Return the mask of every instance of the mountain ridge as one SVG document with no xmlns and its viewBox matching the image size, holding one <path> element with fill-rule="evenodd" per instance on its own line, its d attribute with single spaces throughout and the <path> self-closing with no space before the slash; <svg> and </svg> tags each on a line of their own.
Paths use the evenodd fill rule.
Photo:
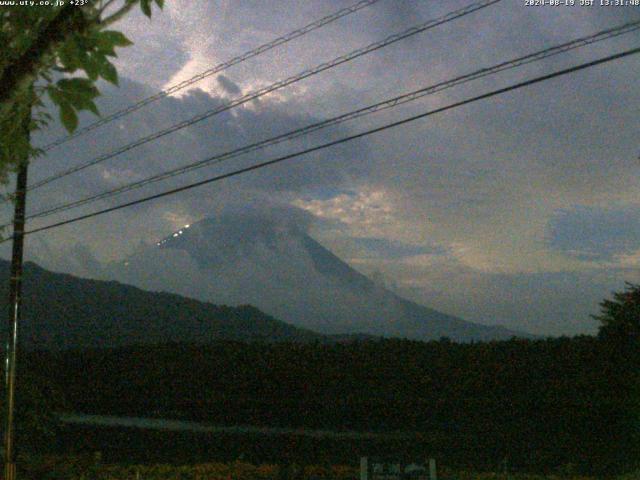
<svg viewBox="0 0 640 480">
<path fill-rule="evenodd" d="M 367 334 L 377 336 L 398 337 L 425 341 L 448 337 L 458 341 L 495 340 L 506 339 L 516 336 L 532 338 L 530 334 L 510 330 L 504 327 L 473 323 L 410 301 L 379 285 L 349 265 L 314 239 L 295 221 L 274 214 L 266 217 L 258 213 L 223 214 L 186 225 L 151 246 L 147 246 L 137 251 L 121 264 L 114 266 L 110 274 L 121 281 L 151 290 L 165 290 L 215 303 L 256 305 L 259 309 L 288 323 L 324 334 Z"/>
<path fill-rule="evenodd" d="M 76 348 L 110 348 L 138 344 L 159 344 L 170 342 L 210 343 L 221 340 L 291 342 L 331 341 L 326 337 L 310 330 L 294 327 L 272 317 L 249 305 L 235 307 L 211 304 L 165 292 L 150 292 L 114 281 L 84 279 L 67 274 L 50 272 L 31 262 L 26 262 L 24 267 L 23 312 L 19 339 L 25 347 L 49 350 Z M 8 261 L 0 260 L 0 266 L 8 277 L 9 267 Z M 0 295 L 7 299 L 6 281 L 2 281 Z"/>
</svg>

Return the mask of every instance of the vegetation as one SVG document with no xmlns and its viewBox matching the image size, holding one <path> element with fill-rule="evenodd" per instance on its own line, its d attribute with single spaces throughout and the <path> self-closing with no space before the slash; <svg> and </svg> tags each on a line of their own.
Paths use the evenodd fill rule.
<svg viewBox="0 0 640 480">
<path fill-rule="evenodd" d="M 210 463 L 191 465 L 172 465 L 168 464 L 134 465 L 103 464 L 90 457 L 48 457 L 35 461 L 31 461 L 23 473 L 24 477 L 45 480 L 49 478 L 75 480 L 86 478 L 90 475 L 92 480 L 126 480 L 138 478 L 148 480 L 179 480 L 186 479 L 209 480 L 226 480 L 230 479 L 245 480 L 277 480 L 290 477 L 295 470 L 300 480 L 310 478 L 330 478 L 334 480 L 355 480 L 357 476 L 356 468 L 349 466 L 331 466 L 309 465 L 291 468 L 291 465 L 282 465 L 270 464 L 254 465 L 240 461 L 229 463 Z M 56 472 L 55 476 L 50 475 L 52 471 Z"/>
<path fill-rule="evenodd" d="M 16 416 L 17 438 L 21 451 L 34 451 L 44 447 L 54 440 L 59 423 L 56 412 L 66 409 L 64 397 L 58 389 L 36 372 L 30 372 L 20 379 L 20 388 L 18 389 L 16 402 L 17 408 Z M 0 397 L 0 411 L 4 411 L 4 397 Z"/>
<path fill-rule="evenodd" d="M 138 344 L 118 348 L 30 352 L 20 364 L 22 376 L 38 372 L 66 396 L 66 411 L 115 415 L 154 416 L 232 425 L 298 428 L 298 434 L 217 434 L 68 426 L 58 429 L 56 442 L 44 448 L 62 453 L 103 451 L 106 461 L 154 464 L 171 459 L 179 465 L 214 461 L 229 462 L 241 457 L 252 463 L 348 464 L 361 455 L 398 454 L 435 458 L 458 471 L 496 471 L 503 465 L 520 472 L 589 474 L 601 477 L 637 469 L 640 456 L 639 417 L 638 341 L 632 335 L 635 316 L 634 286 L 629 286 L 625 295 L 617 294 L 602 303 L 601 328 L 599 336 L 460 344 L 445 339 L 429 343 L 392 339 L 331 343 L 307 337 L 305 343 L 222 341 L 197 344 Z M 76 294 L 97 300 L 103 295 L 131 314 L 140 311 L 142 320 L 153 314 L 144 309 L 165 297 L 176 324 L 189 323 L 191 315 L 203 321 L 200 310 L 217 311 L 220 328 L 234 323 L 233 308 L 209 306 L 170 295 L 159 296 L 152 302 L 139 297 L 148 293 L 117 284 L 100 282 L 103 291 L 88 284 Z M 372 437 L 316 437 L 304 433 L 312 429 L 336 431 L 365 431 L 380 434 Z M 60 275 L 57 281 L 34 283 L 59 290 L 73 286 L 73 277 Z M 259 317 L 248 318 L 234 339 L 253 335 Z M 67 337 L 73 337 L 75 327 L 68 323 Z M 83 308 L 81 302 L 69 308 L 74 313 Z"/>
<path fill-rule="evenodd" d="M 421 456 L 429 454 L 456 468 L 494 469 L 506 459 L 514 470 L 552 472 L 573 463 L 575 470 L 587 473 L 623 472 L 633 468 L 640 453 L 633 389 L 625 385 L 627 373 L 610 354 L 609 346 L 592 336 L 531 341 L 523 340 L 459 345 L 448 341 L 424 343 L 398 340 L 369 341 L 346 344 L 272 344 L 225 342 L 210 346 L 176 345 L 135 347 L 98 351 L 41 352 L 30 357 L 31 368 L 43 370 L 65 391 L 71 409 L 77 412 L 179 418 L 222 424 L 384 432 L 403 431 L 414 434 L 405 441 L 322 440 L 305 437 L 257 438 L 246 436 L 207 438 L 203 435 L 156 432 L 160 439 L 150 432 L 80 430 L 76 439 L 99 450 L 105 445 L 126 444 L 124 451 L 111 451 L 113 458 L 137 451 L 136 443 L 166 458 L 183 458 L 188 461 L 209 460 L 211 455 L 247 455 L 252 462 L 277 461 L 277 454 L 287 450 L 301 462 L 314 463 L 320 451 L 330 462 L 349 462 L 355 455 L 370 452 L 408 452 Z M 200 452 L 192 446 L 210 444 Z"/>
<path fill-rule="evenodd" d="M 43 100 L 46 95 L 58 107 L 61 121 L 70 132 L 76 129 L 78 121 L 77 111 L 88 110 L 98 114 L 94 101 L 99 94 L 95 85 L 99 77 L 117 85 L 117 72 L 110 59 L 116 56 L 115 48 L 130 45 L 130 41 L 120 32 L 107 29 L 138 4 L 147 16 L 151 16 L 152 0 L 86 1 L 80 6 L 68 1 L 62 6 L 5 6 L 0 8 L 0 44 L 4 45 L 0 53 L 0 152 L 0 178 L 6 181 L 7 173 L 26 158 L 32 157 L 39 152 L 30 145 L 29 136 L 24 134 L 24 124 L 16 119 L 28 118 L 34 105 L 38 110 L 28 126 L 29 131 L 37 130 L 46 124 L 51 117 L 44 108 Z M 164 0 L 154 0 L 161 9 Z"/>
<path fill-rule="evenodd" d="M 593 317 L 600 322 L 601 326 L 599 335 L 602 339 L 620 344 L 628 344 L 633 346 L 640 342 L 640 285 L 627 283 L 625 291 L 619 292 L 614 292 L 612 300 L 605 300 L 600 304 L 601 308 L 601 314 Z"/>
<path fill-rule="evenodd" d="M 52 479 L 61 480 L 127 480 L 140 478 L 146 480 L 230 480 L 359 480 L 359 468 L 354 465 L 325 465 L 265 464 L 256 465 L 240 461 L 225 463 L 209 463 L 186 465 L 154 464 L 150 465 L 138 464 L 125 465 L 121 464 L 102 464 L 99 458 L 91 457 L 50 457 L 35 460 L 30 458 L 21 474 L 21 478 L 44 480 Z M 440 468 L 437 477 L 443 480 L 595 480 L 595 477 L 558 474 L 544 475 L 526 474 L 484 473 L 463 471 Z M 611 478 L 618 480 L 637 480 L 637 474 Z"/>
</svg>

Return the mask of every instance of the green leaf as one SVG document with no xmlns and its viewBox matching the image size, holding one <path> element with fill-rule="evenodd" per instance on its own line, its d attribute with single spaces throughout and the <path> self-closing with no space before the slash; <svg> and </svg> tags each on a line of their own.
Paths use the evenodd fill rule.
<svg viewBox="0 0 640 480">
<path fill-rule="evenodd" d="M 71 105 L 77 110 L 87 110 L 91 111 L 96 114 L 98 114 L 96 106 L 92 99 L 76 94 L 70 94 L 65 97 L 68 101 L 67 103 Z"/>
<path fill-rule="evenodd" d="M 69 79 L 62 79 L 57 82 L 57 87 L 63 90 L 67 91 L 71 91 L 81 93 L 92 97 L 92 98 L 98 95 L 98 91 L 91 80 L 83 78 L 73 78 Z"/>
<path fill-rule="evenodd" d="M 58 51 L 58 56 L 63 66 L 68 70 L 73 71 L 79 68 L 83 57 L 84 56 L 75 39 L 72 37 L 61 45 Z"/>
<path fill-rule="evenodd" d="M 53 86 L 49 86 L 51 87 L 48 87 L 47 91 L 53 103 L 59 106 L 63 103 L 65 102 L 64 96 L 62 95 L 61 91 Z"/>
<path fill-rule="evenodd" d="M 98 42 L 97 47 L 97 51 L 104 56 L 117 56 L 115 50 L 115 46 L 106 40 L 101 40 L 101 38 Z"/>
<path fill-rule="evenodd" d="M 151 16 L 151 0 L 141 0 L 141 4 L 140 2 L 142 12 L 148 17 L 150 18 Z"/>
<path fill-rule="evenodd" d="M 77 59 L 70 48 L 68 48 L 67 44 L 63 44 L 58 51 L 58 55 L 59 59 L 65 70 L 70 71 L 74 71 L 78 68 L 78 64 Z"/>
<path fill-rule="evenodd" d="M 86 103 L 88 104 L 87 105 L 86 109 L 90 111 L 96 115 L 96 116 L 100 116 L 100 113 L 95 103 L 96 102 L 90 101 Z"/>
<path fill-rule="evenodd" d="M 97 80 L 100 72 L 100 65 L 95 56 L 96 55 L 88 55 L 84 63 L 83 64 L 83 68 L 90 80 L 93 81 Z"/>
<path fill-rule="evenodd" d="M 60 117 L 63 124 L 69 133 L 72 133 L 77 128 L 78 122 L 78 118 L 76 113 L 74 109 L 70 105 L 66 103 L 62 103 L 60 106 Z"/>
<path fill-rule="evenodd" d="M 105 58 L 104 58 L 100 65 L 100 75 L 107 81 L 115 85 L 118 85 L 118 77 L 116 68 Z"/>
<path fill-rule="evenodd" d="M 156 3 L 160 9 L 162 9 L 164 5 L 164 0 L 156 0 Z"/>
<path fill-rule="evenodd" d="M 116 31 L 107 30 L 101 32 L 97 38 L 99 48 L 101 45 L 123 47 L 134 45 L 122 32 Z"/>
<path fill-rule="evenodd" d="M 51 99 L 55 104 L 59 105 L 61 109 L 68 107 L 78 110 L 88 110 L 99 116 L 99 112 L 92 98 L 99 96 L 99 91 L 86 79 L 76 78 L 78 79 L 66 79 L 60 80 L 56 86 L 50 86 L 47 90 Z"/>
</svg>

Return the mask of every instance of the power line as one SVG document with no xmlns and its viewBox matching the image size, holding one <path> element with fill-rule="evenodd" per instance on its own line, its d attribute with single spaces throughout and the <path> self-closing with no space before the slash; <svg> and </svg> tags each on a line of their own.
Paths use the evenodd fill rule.
<svg viewBox="0 0 640 480">
<path fill-rule="evenodd" d="M 25 232 L 25 235 L 44 231 L 80 221 L 167 196 L 249 172 L 317 151 L 393 128 L 439 113 L 495 96 L 595 66 L 640 53 L 639 47 L 578 65 L 538 77 L 457 102 L 366 131 L 313 147 L 240 169 L 149 196 L 112 207 L 51 224 L 31 230 Z M 9 239 L 4 239 L 1 244 Z"/>
<path fill-rule="evenodd" d="M 243 53 L 225 62 L 208 69 L 190 78 L 169 87 L 94 122 L 70 135 L 58 139 L 40 148 L 44 151 L 48 151 L 71 140 L 113 121 L 124 117 L 154 102 L 235 65 L 255 57 L 328 24 L 378 2 L 380 0 L 362 0 L 357 3 L 326 16 L 264 44 L 252 50 Z"/>
<path fill-rule="evenodd" d="M 139 146 L 160 138 L 228 110 L 280 89 L 314 75 L 372 52 L 399 41 L 440 25 L 444 24 L 499 2 L 503 0 L 481 0 L 438 18 L 410 28 L 402 32 L 390 36 L 380 41 L 373 43 L 327 62 L 321 64 L 263 88 L 253 91 L 227 103 L 165 129 L 144 137 L 108 153 L 93 159 L 85 163 L 68 169 L 48 177 L 29 186 L 27 190 L 33 190 L 59 179 L 87 168 L 117 156 Z"/>
<path fill-rule="evenodd" d="M 319 130 L 416 100 L 425 96 L 490 75 L 531 63 L 581 47 L 622 35 L 640 29 L 640 20 L 608 29 L 558 45 L 554 46 L 489 67 L 483 68 L 470 73 L 398 96 L 319 122 L 258 142 L 220 154 L 134 182 L 71 202 L 59 204 L 28 216 L 27 219 L 40 218 L 68 210 L 100 200 L 105 199 L 201 168 L 215 164 L 309 134 Z"/>
</svg>

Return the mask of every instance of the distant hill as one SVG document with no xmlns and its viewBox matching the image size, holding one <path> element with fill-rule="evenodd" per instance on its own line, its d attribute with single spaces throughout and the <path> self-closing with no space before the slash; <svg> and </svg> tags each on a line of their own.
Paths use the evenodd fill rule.
<svg viewBox="0 0 640 480">
<path fill-rule="evenodd" d="M 277 211 L 263 214 L 248 211 L 221 214 L 184 227 L 152 245 L 144 245 L 124 262 L 112 265 L 107 277 L 150 290 L 168 291 L 210 302 L 233 305 L 250 304 L 290 324 L 328 335 L 357 334 L 402 338 L 425 341 L 448 337 L 456 341 L 481 341 L 533 336 L 496 325 L 485 325 L 466 321 L 405 299 L 373 281 L 353 268 L 314 239 L 298 224 Z"/>
<path fill-rule="evenodd" d="M 304 342 L 329 339 L 311 331 L 289 325 L 270 316 L 251 306 L 228 307 L 215 305 L 167 293 L 150 292 L 116 282 L 83 279 L 69 275 L 50 272 L 32 263 L 25 263 L 23 322 L 20 327 L 20 341 L 29 348 L 52 349 L 113 347 L 136 344 L 153 344 L 171 342 L 188 342 L 205 344 L 220 340 L 254 341 L 287 341 Z M 0 269 L 5 272 L 0 282 L 0 297 L 7 299 L 8 262 L 0 260 Z"/>
</svg>

